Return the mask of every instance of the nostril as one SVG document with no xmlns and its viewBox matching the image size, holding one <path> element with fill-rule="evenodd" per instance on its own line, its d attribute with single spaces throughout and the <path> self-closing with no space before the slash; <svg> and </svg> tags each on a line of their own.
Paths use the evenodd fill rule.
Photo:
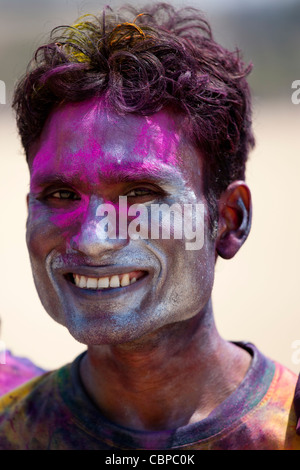
<svg viewBox="0 0 300 470">
<path fill-rule="evenodd" d="M 84 231 L 71 238 L 70 243 L 70 247 L 71 249 L 91 258 L 96 258 L 103 255 L 105 252 L 109 252 L 113 251 L 118 250 L 125 246 L 129 243 L 129 239 L 113 237 L 105 236 L 100 236 L 96 233 L 90 233 L 92 232 L 86 233 Z"/>
</svg>

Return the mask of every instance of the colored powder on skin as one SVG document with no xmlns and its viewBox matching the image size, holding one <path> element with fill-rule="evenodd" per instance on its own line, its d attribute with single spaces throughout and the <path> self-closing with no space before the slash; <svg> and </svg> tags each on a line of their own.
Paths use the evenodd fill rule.
<svg viewBox="0 0 300 470">
<path fill-rule="evenodd" d="M 40 375 L 46 372 L 46 371 L 39 367 L 38 367 L 28 359 L 26 358 L 14 356 L 10 351 L 5 351 L 5 363 L 0 365 L 0 396 L 8 392 L 31 379 Z"/>
</svg>

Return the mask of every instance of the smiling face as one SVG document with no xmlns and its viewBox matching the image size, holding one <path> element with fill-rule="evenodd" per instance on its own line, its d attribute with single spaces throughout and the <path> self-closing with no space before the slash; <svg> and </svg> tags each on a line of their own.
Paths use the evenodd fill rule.
<svg viewBox="0 0 300 470">
<path fill-rule="evenodd" d="M 132 115 L 120 116 L 114 113 L 102 98 L 63 106 L 51 114 L 38 141 L 31 148 L 29 162 L 31 183 L 28 201 L 27 241 L 36 288 L 46 310 L 55 320 L 64 325 L 77 340 L 86 344 L 114 344 L 133 340 L 164 326 L 191 318 L 205 309 L 211 295 L 214 272 L 215 249 L 208 233 L 208 212 L 202 185 L 202 160 L 197 151 L 184 137 L 185 125 L 181 126 L 179 117 L 165 110 L 149 117 Z M 146 209 L 140 219 L 141 227 L 149 221 L 151 204 L 204 204 L 204 246 L 199 250 L 186 250 L 186 238 L 134 239 L 130 236 L 104 239 L 99 235 L 99 206 L 109 204 L 117 216 L 117 235 L 119 234 L 118 217 L 125 209 L 120 203 L 120 196 L 127 196 L 127 209 L 134 204 L 143 204 Z"/>
</svg>

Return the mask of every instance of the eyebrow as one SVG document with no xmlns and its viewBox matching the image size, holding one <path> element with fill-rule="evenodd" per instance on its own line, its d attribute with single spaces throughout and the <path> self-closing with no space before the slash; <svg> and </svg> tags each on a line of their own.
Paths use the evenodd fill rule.
<svg viewBox="0 0 300 470">
<path fill-rule="evenodd" d="M 157 164 L 153 162 L 143 162 L 142 164 L 133 162 L 127 162 L 127 165 L 122 164 L 122 168 L 119 164 L 115 163 L 101 169 L 101 176 L 98 180 L 106 184 L 114 184 L 128 182 L 134 182 L 143 180 L 147 180 L 154 183 L 166 186 L 178 187 L 183 185 L 182 177 L 175 168 L 171 168 L 165 164 Z M 77 185 L 82 183 L 83 173 L 79 171 L 76 171 L 68 173 L 56 172 L 44 174 L 37 171 L 33 176 L 32 181 L 34 181 L 33 186 L 38 186 L 43 187 L 52 184 L 56 184 Z"/>
<path fill-rule="evenodd" d="M 75 185 L 79 183 L 82 178 L 82 174 L 81 177 L 77 174 L 72 175 L 72 177 L 68 177 L 66 174 L 62 173 L 55 173 L 39 174 L 37 171 L 30 179 L 30 187 L 45 187 L 48 185 L 63 184 L 70 185 L 75 184 Z"/>
<path fill-rule="evenodd" d="M 133 182 L 145 179 L 160 184 L 171 184 L 175 182 L 175 186 L 182 182 L 182 178 L 177 170 L 165 164 L 145 161 L 142 164 L 134 162 L 127 162 L 127 164 L 121 166 L 116 164 L 106 169 L 103 175 L 103 181 L 108 182 L 122 183 L 123 182 Z"/>
</svg>

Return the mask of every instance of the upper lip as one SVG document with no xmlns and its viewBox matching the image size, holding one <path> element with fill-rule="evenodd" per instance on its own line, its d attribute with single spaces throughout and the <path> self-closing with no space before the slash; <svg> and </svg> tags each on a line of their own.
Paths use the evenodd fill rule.
<svg viewBox="0 0 300 470">
<path fill-rule="evenodd" d="M 63 275 L 72 274 L 82 275 L 88 277 L 96 277 L 94 278 L 109 277 L 118 274 L 123 274 L 128 273 L 134 271 L 144 271 L 145 273 L 149 273 L 149 269 L 142 268 L 137 266 L 122 266 L 118 265 L 112 266 L 101 266 L 96 267 L 96 266 L 79 265 L 77 266 L 70 266 L 59 269 L 59 270 Z"/>
</svg>

